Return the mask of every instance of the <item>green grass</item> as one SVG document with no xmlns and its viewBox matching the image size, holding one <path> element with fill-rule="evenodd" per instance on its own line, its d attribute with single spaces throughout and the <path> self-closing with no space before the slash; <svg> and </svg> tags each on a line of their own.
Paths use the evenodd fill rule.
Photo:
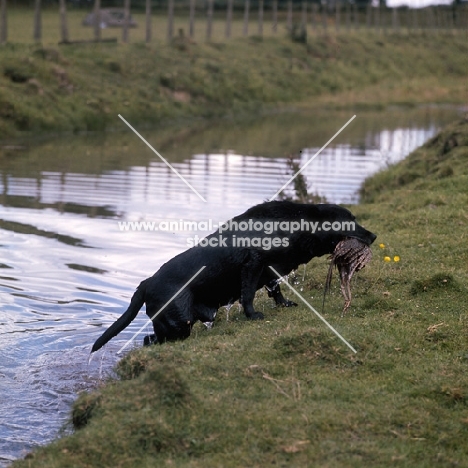
<svg viewBox="0 0 468 468">
<path fill-rule="evenodd" d="M 58 29 L 49 24 L 43 45 L 28 44 L 30 24 L 13 9 L 11 23 L 18 21 L 11 34 L 11 42 L 0 48 L 0 140 L 21 135 L 25 132 L 36 134 L 63 132 L 98 131 L 121 127 L 119 113 L 136 125 L 158 127 L 189 118 L 216 118 L 227 115 L 250 115 L 287 104 L 302 106 L 365 107 L 379 107 L 391 103 L 415 104 L 425 102 L 464 103 L 467 99 L 467 66 L 468 42 L 463 32 L 451 34 L 381 35 L 362 31 L 351 34 L 311 35 L 306 45 L 293 42 L 283 33 L 262 39 L 257 36 L 208 43 L 176 40 L 170 45 L 159 39 L 147 46 L 141 40 L 126 44 L 56 45 Z M 52 21 L 52 11 L 44 15 L 44 24 Z M 116 34 L 107 29 L 104 34 Z"/>
<path fill-rule="evenodd" d="M 292 309 L 275 309 L 263 291 L 256 296 L 256 308 L 267 316 L 263 322 L 248 322 L 235 305 L 228 313 L 222 309 L 211 332 L 198 325 L 188 340 L 133 351 L 118 364 L 119 381 L 111 381 L 92 393 L 81 395 L 72 410 L 77 432 L 36 451 L 25 460 L 13 463 L 13 467 L 162 466 L 197 467 L 283 466 L 304 467 L 402 467 L 465 466 L 468 455 L 468 307 L 466 238 L 468 193 L 468 120 L 452 125 L 400 163 L 366 181 L 363 189 L 364 203 L 352 208 L 361 223 L 378 234 L 372 262 L 353 280 L 353 303 L 347 315 L 340 317 L 343 301 L 335 278 L 324 315 L 358 351 L 355 355 L 303 306 Z M 323 257 L 308 264 L 304 281 L 300 267 L 296 285 L 313 305 L 320 306 L 327 265 Z"/>
</svg>

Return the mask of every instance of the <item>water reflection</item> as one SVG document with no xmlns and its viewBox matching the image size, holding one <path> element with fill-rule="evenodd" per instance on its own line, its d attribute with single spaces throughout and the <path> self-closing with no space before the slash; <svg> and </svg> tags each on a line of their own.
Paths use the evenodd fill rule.
<svg viewBox="0 0 468 468">
<path fill-rule="evenodd" d="M 309 184 L 311 191 L 326 198 L 331 203 L 355 203 L 359 202 L 358 191 L 365 178 L 389 165 L 399 161 L 411 152 L 420 146 L 436 133 L 437 129 L 434 124 L 428 128 L 398 129 L 391 131 L 385 130 L 376 134 L 369 133 L 365 138 L 366 144 L 362 147 L 354 147 L 350 145 L 339 145 L 324 151 L 321 156 L 313 161 L 304 172 Z M 316 152 L 316 148 L 307 148 L 301 154 L 301 165 L 305 164 Z"/>
<path fill-rule="evenodd" d="M 209 202 L 204 203 L 166 166 L 132 134 L 85 135 L 35 144 L 24 142 L 25 150 L 5 153 L 0 162 L 0 246 L 2 253 L 0 292 L 2 311 L 0 318 L 0 462 L 24 455 L 28 450 L 53 438 L 67 417 L 70 405 L 79 390 L 86 388 L 111 369 L 117 358 L 115 352 L 147 321 L 143 313 L 124 333 L 109 343 L 88 367 L 90 345 L 126 307 L 136 285 L 174 255 L 186 248 L 189 233 L 167 232 L 121 232 L 118 226 L 118 220 L 225 220 L 272 196 L 289 177 L 286 161 L 289 154 L 297 153 L 303 165 L 350 116 L 346 113 L 319 115 L 295 113 L 277 115 L 251 122 L 222 124 L 198 131 L 183 139 L 173 138 L 168 131 L 146 132 L 145 136 Z M 334 203 L 355 203 L 359 186 L 366 176 L 400 159 L 433 135 L 440 126 L 454 119 L 459 111 L 452 109 L 396 109 L 385 113 L 360 115 L 338 139 L 307 167 L 305 173 L 311 189 Z"/>
<path fill-rule="evenodd" d="M 188 203 L 196 202 L 190 189 L 161 161 L 132 134 L 125 133 L 91 138 L 76 137 L 72 143 L 60 141 L 36 147 L 32 145 L 8 161 L 0 179 L 0 204 L 14 208 L 52 209 L 59 212 L 105 218 L 128 217 L 140 217 L 154 210 L 154 200 Z M 288 177 L 286 159 L 290 153 L 301 154 L 301 165 L 307 161 L 349 115 L 338 113 L 324 117 L 298 114 L 273 116 L 259 121 L 209 128 L 182 140 L 165 139 L 157 133 L 149 132 L 148 138 L 174 166 L 210 203 L 221 202 L 225 206 L 233 203 L 237 208 L 239 197 L 246 201 L 243 206 L 271 197 Z M 402 158 L 433 135 L 440 126 L 456 117 L 457 109 L 431 109 L 394 110 L 381 114 L 360 115 L 343 134 L 310 165 L 305 172 L 310 188 L 331 202 L 342 203 L 356 203 L 358 186 L 366 176 Z M 157 211 L 167 216 L 160 204 Z"/>
<path fill-rule="evenodd" d="M 75 173 L 55 173 L 48 171 L 40 172 L 35 179 L 11 176 L 5 177 L 0 189 L 5 206 L 17 208 L 28 206 L 38 209 L 51 208 L 63 213 L 85 214 L 91 217 L 129 217 L 150 208 L 154 200 L 194 202 L 193 192 L 162 161 L 154 160 L 143 166 L 134 166 L 125 171 L 111 171 L 94 175 Z M 356 203 L 358 199 L 358 189 L 365 178 L 386 166 L 399 160 L 429 139 L 436 131 L 436 125 L 426 128 L 386 130 L 365 135 L 363 139 L 365 143 L 361 146 L 342 144 L 327 148 L 304 171 L 311 190 L 333 203 Z M 240 197 L 251 203 L 268 198 L 289 178 L 287 159 L 236 154 L 233 150 L 220 153 L 186 155 L 187 159 L 182 162 L 174 162 L 173 166 L 208 200 L 220 202 L 227 205 L 236 204 Z M 302 167 L 320 148 L 310 147 L 301 149 L 300 158 Z"/>
</svg>

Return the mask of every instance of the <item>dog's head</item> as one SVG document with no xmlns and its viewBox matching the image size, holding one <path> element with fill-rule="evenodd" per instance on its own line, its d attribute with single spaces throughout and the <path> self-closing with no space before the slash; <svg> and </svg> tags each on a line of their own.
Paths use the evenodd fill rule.
<svg viewBox="0 0 468 468">
<path fill-rule="evenodd" d="M 373 243 L 377 236 L 360 225 L 356 220 L 355 216 L 347 209 L 337 205 L 329 204 L 314 205 L 319 209 L 321 222 L 318 228 L 321 228 L 319 234 L 327 238 L 331 243 L 332 250 L 342 240 L 346 238 L 355 238 L 369 246 Z"/>
</svg>

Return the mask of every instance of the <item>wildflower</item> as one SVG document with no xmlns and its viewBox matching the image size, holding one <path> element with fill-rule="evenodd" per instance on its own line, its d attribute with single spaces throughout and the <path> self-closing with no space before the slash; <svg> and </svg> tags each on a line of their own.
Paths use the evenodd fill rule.
<svg viewBox="0 0 468 468">
<path fill-rule="evenodd" d="M 380 242 L 379 246 L 382 250 L 383 249 L 385 248 L 385 244 L 381 243 Z"/>
<path fill-rule="evenodd" d="M 398 256 L 394 256 L 393 260 L 395 261 L 393 262 L 399 262 L 400 261 L 400 257 Z"/>
<path fill-rule="evenodd" d="M 388 256 L 385 256 L 384 259 L 385 262 L 390 262 L 391 260 L 392 259 Z"/>
</svg>

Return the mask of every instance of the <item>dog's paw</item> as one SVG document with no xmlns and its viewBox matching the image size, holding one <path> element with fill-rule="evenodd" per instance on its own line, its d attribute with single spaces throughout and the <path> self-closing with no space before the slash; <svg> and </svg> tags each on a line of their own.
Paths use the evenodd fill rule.
<svg viewBox="0 0 468 468">
<path fill-rule="evenodd" d="M 294 307 L 298 306 L 298 304 L 290 300 L 286 300 L 282 305 L 285 307 Z"/>
<path fill-rule="evenodd" d="M 155 334 L 151 334 L 153 335 L 147 335 L 144 337 L 143 344 L 145 346 L 149 346 L 157 343 L 157 339 Z"/>
<path fill-rule="evenodd" d="M 248 320 L 262 320 L 264 319 L 264 315 L 262 313 L 258 312 L 254 312 L 246 318 L 250 319 Z"/>
</svg>

